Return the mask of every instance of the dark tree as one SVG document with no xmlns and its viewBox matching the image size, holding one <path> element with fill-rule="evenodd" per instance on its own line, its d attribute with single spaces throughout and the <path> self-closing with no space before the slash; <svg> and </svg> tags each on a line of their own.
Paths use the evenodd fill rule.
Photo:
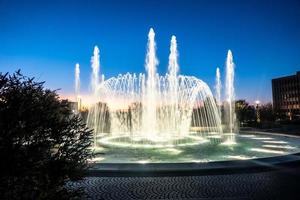
<svg viewBox="0 0 300 200">
<path fill-rule="evenodd" d="M 240 125 L 246 124 L 248 125 L 252 122 L 256 120 L 255 112 L 255 108 L 253 106 L 249 105 L 249 103 L 244 100 L 238 100 L 235 102 L 235 106 L 237 118 L 240 123 L 241 123 Z"/>
<path fill-rule="evenodd" d="M 274 122 L 275 120 L 275 116 L 276 116 L 271 103 L 266 103 L 268 104 L 265 104 L 259 107 L 260 118 L 262 122 Z"/>
<path fill-rule="evenodd" d="M 91 138 L 91 130 L 87 129 L 85 125 L 80 118 L 72 113 L 67 102 L 60 101 L 55 91 L 44 89 L 43 83 L 37 82 L 32 78 L 28 78 L 24 76 L 19 71 L 11 75 L 0 73 L 0 182 L 0 199 L 62 199 L 79 198 L 84 193 L 79 190 L 72 190 L 65 187 L 68 181 L 74 181 L 83 178 L 87 165 L 87 159 L 92 155 L 89 149 Z"/>
</svg>

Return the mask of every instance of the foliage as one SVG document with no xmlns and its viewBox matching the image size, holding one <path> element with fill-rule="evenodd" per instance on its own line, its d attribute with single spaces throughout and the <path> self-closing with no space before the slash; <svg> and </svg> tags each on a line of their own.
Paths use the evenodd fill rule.
<svg viewBox="0 0 300 200">
<path fill-rule="evenodd" d="M 259 110 L 261 122 L 271 122 L 275 121 L 275 112 L 273 110 L 272 104 L 270 103 L 266 103 L 268 104 L 265 104 L 259 107 Z"/>
<path fill-rule="evenodd" d="M 27 78 L 18 71 L 11 75 L 0 73 L 0 165 L 1 169 L 0 176 L 0 199 L 60 199 L 81 198 L 82 191 L 67 189 L 65 186 L 68 181 L 78 180 L 82 178 L 87 167 L 87 159 L 92 155 L 89 149 L 91 138 L 91 130 L 87 129 L 85 125 L 80 118 L 72 113 L 67 102 L 60 101 L 56 92 L 44 88 L 42 82 L 37 82 L 32 78 Z"/>
<path fill-rule="evenodd" d="M 255 121 L 256 119 L 255 110 L 254 106 L 250 105 L 249 104 L 249 103 L 244 100 L 238 100 L 235 102 L 235 106 L 237 119 L 241 124 L 241 125 L 245 123 L 249 124 L 250 123 Z"/>
</svg>

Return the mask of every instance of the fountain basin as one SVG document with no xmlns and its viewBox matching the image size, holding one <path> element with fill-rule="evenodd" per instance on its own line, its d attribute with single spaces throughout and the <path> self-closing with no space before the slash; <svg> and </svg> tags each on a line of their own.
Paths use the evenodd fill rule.
<svg viewBox="0 0 300 200">
<path fill-rule="evenodd" d="M 149 173 L 167 174 L 172 173 L 180 173 L 184 174 L 195 173 L 205 174 L 209 173 L 238 172 L 248 172 L 248 170 L 276 169 L 285 165 L 292 165 L 300 163 L 300 137 L 281 134 L 249 132 L 243 132 L 235 135 L 237 143 L 233 145 L 228 145 L 220 143 L 214 143 L 208 142 L 196 145 L 174 146 L 159 148 L 154 147 L 150 148 L 122 147 L 99 147 L 96 151 L 96 157 L 90 161 L 92 167 L 88 173 L 112 174 L 111 173 L 135 175 Z"/>
</svg>

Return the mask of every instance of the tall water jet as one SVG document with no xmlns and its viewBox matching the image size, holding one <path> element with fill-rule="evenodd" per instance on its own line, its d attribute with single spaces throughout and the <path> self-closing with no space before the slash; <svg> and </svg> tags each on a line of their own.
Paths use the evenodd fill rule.
<svg viewBox="0 0 300 200">
<path fill-rule="evenodd" d="M 99 102 L 99 90 L 98 92 L 99 86 L 99 82 L 100 60 L 99 49 L 96 45 L 94 48 L 93 55 L 91 58 L 91 66 L 92 70 L 91 81 L 91 87 L 93 95 L 93 102 L 94 104 L 92 109 L 91 107 L 91 112 L 89 112 L 87 122 L 88 120 L 88 126 L 92 128 L 93 128 L 93 139 L 94 147 L 96 147 L 96 142 L 97 144 L 96 138 L 97 140 L 98 126 L 99 128 L 98 124 L 100 123 L 99 112 L 101 112 L 100 110 L 98 100 Z"/>
<path fill-rule="evenodd" d="M 227 122 L 228 124 L 228 131 L 231 133 L 233 133 L 235 128 L 235 104 L 235 100 L 234 81 L 234 65 L 232 52 L 229 50 L 228 50 L 226 62 L 226 82 L 225 86 L 226 104 L 225 109 Z"/>
<path fill-rule="evenodd" d="M 156 118 L 156 108 L 157 100 L 156 102 L 157 88 L 157 79 L 156 68 L 158 64 L 158 61 L 156 57 L 156 53 L 155 34 L 153 29 L 151 28 L 148 34 L 148 38 L 147 51 L 145 67 L 146 69 L 146 91 L 144 91 L 145 95 L 145 101 L 143 105 L 142 104 L 143 108 L 144 115 L 143 113 L 144 120 L 143 118 L 144 131 L 147 133 L 148 137 L 153 139 L 153 135 L 155 137 L 157 132 L 156 127 L 157 129 Z"/>
<path fill-rule="evenodd" d="M 97 96 L 97 91 L 99 84 L 99 78 L 100 64 L 100 60 L 99 49 L 96 45 L 94 48 L 93 55 L 91 59 L 92 74 L 91 77 L 91 86 L 94 96 Z"/>
<path fill-rule="evenodd" d="M 148 35 L 147 51 L 145 64 L 146 74 L 140 73 L 139 75 L 128 73 L 107 79 L 101 78 L 101 85 L 97 80 L 96 89 L 92 92 L 98 96 L 94 106 L 90 108 L 87 120 L 87 125 L 94 129 L 94 144 L 96 148 L 97 144 L 105 145 L 127 146 L 134 148 L 157 147 L 168 147 L 176 145 L 195 145 L 208 141 L 205 137 L 221 138 L 222 129 L 217 107 L 211 91 L 205 82 L 192 76 L 178 75 L 179 68 L 176 38 L 173 36 L 171 40 L 168 71 L 165 76 L 160 76 L 157 72 L 158 61 L 156 55 L 155 33 L 151 28 Z M 96 59 L 98 54 L 94 52 L 92 60 L 93 75 L 94 73 L 94 66 L 98 66 L 99 60 Z M 92 86 L 95 81 L 96 74 L 91 78 Z"/>
<path fill-rule="evenodd" d="M 173 132 L 177 130 L 178 131 L 177 127 L 179 123 L 178 122 L 178 117 L 176 117 L 177 112 L 178 108 L 178 79 L 177 74 L 179 70 L 178 59 L 177 44 L 176 37 L 172 35 L 171 39 L 170 50 L 168 68 L 168 79 L 169 99 L 170 106 L 169 119 L 172 121 L 167 122 L 170 126 L 170 130 L 167 131 L 169 132 Z M 180 133 L 176 133 L 174 134 L 178 134 Z"/>
<path fill-rule="evenodd" d="M 177 43 L 175 35 L 171 37 L 170 52 L 169 58 L 168 69 L 169 77 L 172 77 L 168 79 L 174 84 L 176 84 L 177 74 L 179 70 L 178 59 Z"/>
<path fill-rule="evenodd" d="M 220 116 L 221 119 L 221 90 L 222 86 L 221 81 L 220 70 L 217 66 L 216 73 L 215 87 L 215 91 L 216 103 L 218 108 L 218 112 Z"/>
<path fill-rule="evenodd" d="M 80 106 L 81 102 L 81 101 L 79 97 L 80 91 L 80 68 L 79 63 L 76 63 L 75 68 L 75 99 L 76 97 L 75 101 L 77 102 L 77 109 L 79 112 L 81 105 Z"/>
</svg>

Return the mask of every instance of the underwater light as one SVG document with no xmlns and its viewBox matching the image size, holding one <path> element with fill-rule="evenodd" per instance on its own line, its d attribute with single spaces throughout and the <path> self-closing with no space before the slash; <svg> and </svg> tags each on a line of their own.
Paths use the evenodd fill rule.
<svg viewBox="0 0 300 200">
<path fill-rule="evenodd" d="M 274 150 L 265 149 L 261 148 L 251 148 L 250 151 L 254 151 L 258 152 L 269 153 L 282 154 L 286 153 L 284 151 Z"/>
<path fill-rule="evenodd" d="M 265 143 L 278 144 L 286 144 L 289 142 L 281 141 L 262 141 Z"/>
<path fill-rule="evenodd" d="M 235 155 L 228 155 L 230 156 L 225 156 L 228 158 L 240 160 L 246 160 L 251 159 L 256 157 L 250 157 L 242 155 L 238 155 L 234 156 Z"/>
<path fill-rule="evenodd" d="M 263 145 L 263 147 L 273 148 L 284 149 L 294 149 L 296 148 L 288 145 L 284 146 L 278 145 L 273 145 L 265 144 L 267 145 Z"/>
</svg>

